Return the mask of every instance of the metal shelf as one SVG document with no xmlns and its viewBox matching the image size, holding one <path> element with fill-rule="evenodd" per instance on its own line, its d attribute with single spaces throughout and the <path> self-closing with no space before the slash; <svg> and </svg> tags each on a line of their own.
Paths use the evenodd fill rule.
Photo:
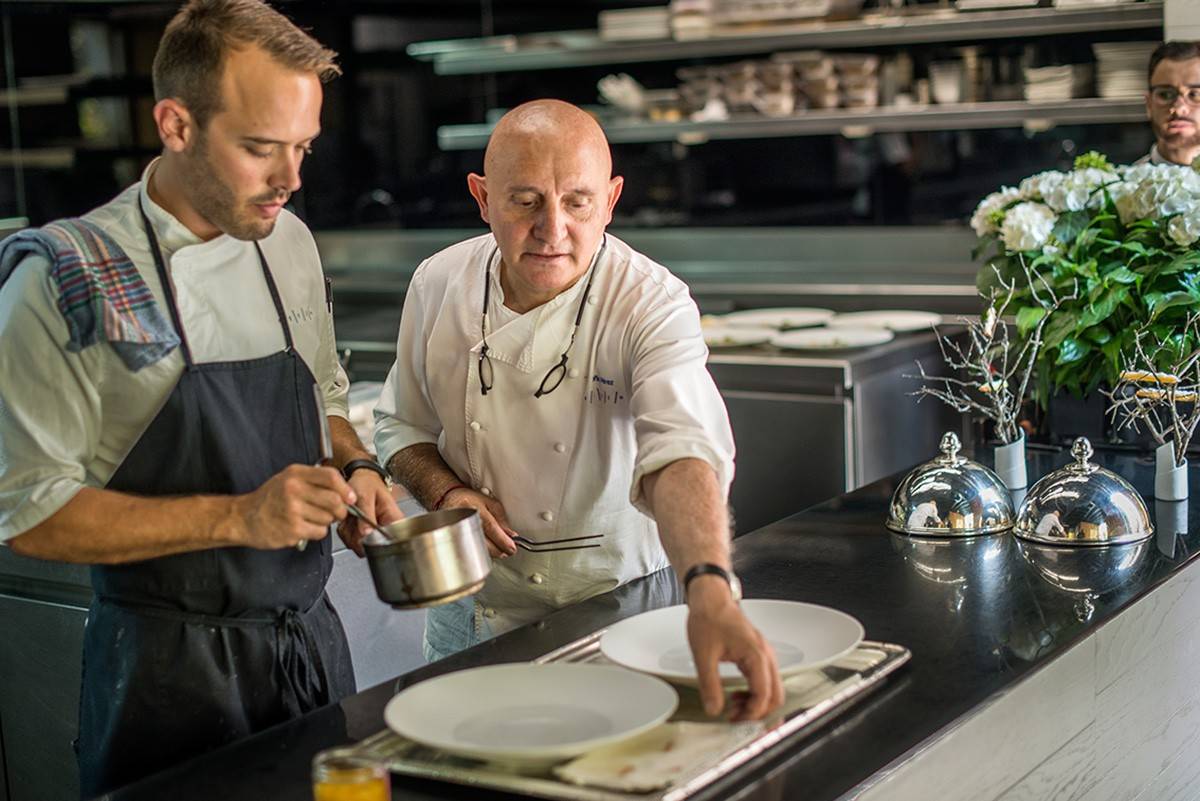
<svg viewBox="0 0 1200 801">
<path fill-rule="evenodd" d="M 665 40 L 630 42 L 604 42 L 594 30 L 423 42 L 409 45 L 406 52 L 416 59 L 433 62 L 434 71 L 442 75 L 528 70 L 769 53 L 793 48 L 840 48 L 1025 37 L 1084 32 L 1145 30 L 1162 27 L 1164 14 L 1161 0 L 1080 8 L 1030 8 L 964 12 L 949 10 L 903 15 L 878 15 L 845 22 L 818 21 L 766 27 L 757 32 L 685 41 Z"/>
<path fill-rule="evenodd" d="M 679 142 L 686 144 L 701 144 L 709 140 L 765 138 L 838 134 L 853 138 L 882 132 L 954 130 L 1023 127 L 1039 131 L 1059 125 L 1076 125 L 1129 122 L 1145 122 L 1145 107 L 1142 98 L 1103 99 L 1087 98 L 1058 103 L 992 102 L 902 108 L 841 109 L 812 111 L 781 118 L 744 115 L 721 121 L 658 123 L 635 120 L 606 122 L 603 127 L 611 143 Z M 471 150 L 485 147 L 493 126 L 489 124 L 444 125 L 438 129 L 438 145 L 444 150 Z"/>
</svg>

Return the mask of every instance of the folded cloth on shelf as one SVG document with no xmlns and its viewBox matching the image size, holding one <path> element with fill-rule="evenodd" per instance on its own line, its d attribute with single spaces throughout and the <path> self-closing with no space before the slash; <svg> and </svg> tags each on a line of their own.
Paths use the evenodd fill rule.
<svg viewBox="0 0 1200 801">
<path fill-rule="evenodd" d="M 50 263 L 50 277 L 57 293 L 57 305 L 66 322 L 69 334 L 66 350 L 76 352 L 102 341 L 110 343 L 130 370 L 135 371 L 156 362 L 179 345 L 180 340 L 133 263 L 120 247 L 97 227 L 81 219 L 64 219 L 50 223 L 39 229 L 25 229 L 0 242 L 0 285 L 4 284 L 27 255 L 40 255 Z"/>
</svg>

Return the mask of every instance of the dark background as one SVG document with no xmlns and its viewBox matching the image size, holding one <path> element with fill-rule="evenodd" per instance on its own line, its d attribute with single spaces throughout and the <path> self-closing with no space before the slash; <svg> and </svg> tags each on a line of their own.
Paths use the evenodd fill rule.
<svg viewBox="0 0 1200 801">
<path fill-rule="evenodd" d="M 441 152 L 435 140 L 438 125 L 483 122 L 488 111 L 538 97 L 556 97 L 583 104 L 597 104 L 596 80 L 611 72 L 628 72 L 650 88 L 673 86 L 680 61 L 443 77 L 403 52 L 409 42 L 510 33 L 595 28 L 599 9 L 664 3 L 588 0 L 420 0 L 416 2 L 296 0 L 274 4 L 340 54 L 345 74 L 327 87 L 322 136 L 304 170 L 305 187 L 294 198 L 294 208 L 314 228 L 373 227 L 421 228 L 475 226 L 479 221 L 465 187 L 465 172 L 481 169 L 482 151 Z M 982 195 L 1039 170 L 1068 167 L 1076 154 L 1097 148 L 1119 163 L 1143 156 L 1153 141 L 1147 126 L 1134 123 L 1059 127 L 1037 135 L 1014 129 L 899 134 L 912 152 L 909 160 L 893 165 L 883 158 L 879 136 L 853 140 L 830 136 L 712 142 L 690 147 L 673 144 L 622 144 L 614 147 L 616 170 L 628 177 L 616 224 L 703 226 L 910 224 L 964 223 Z M 151 122 L 150 66 L 161 30 L 177 6 L 173 3 L 5 2 L 0 2 L 4 39 L 3 86 L 26 86 L 32 78 L 79 73 L 97 49 L 105 51 L 109 74 L 74 87 L 67 102 L 48 105 L 5 104 L 0 138 L 0 217 L 24 216 L 35 224 L 85 211 L 107 200 L 134 179 L 159 148 Z M 1143 31 L 1122 35 L 1093 34 L 982 42 L 984 57 L 1019 52 L 1032 65 L 1091 60 L 1089 41 L 1145 37 Z M 72 166 L 14 168 L 14 158 L 59 146 L 74 150 Z M 927 64 L 962 43 L 905 46 L 920 77 Z M 107 132 L 95 133 L 97 118 L 110 120 Z"/>
</svg>

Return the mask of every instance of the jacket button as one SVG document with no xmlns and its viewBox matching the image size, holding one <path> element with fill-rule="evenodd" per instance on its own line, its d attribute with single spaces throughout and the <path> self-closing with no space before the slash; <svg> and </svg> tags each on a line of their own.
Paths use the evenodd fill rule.
<svg viewBox="0 0 1200 801">
<path fill-rule="evenodd" d="M 591 305 L 595 305 L 597 302 L 597 296 L 589 294 L 587 302 Z"/>
<path fill-rule="evenodd" d="M 534 584 L 539 585 L 543 584 L 544 580 L 544 576 L 539 573 L 535 573 L 529 576 L 529 580 Z"/>
<path fill-rule="evenodd" d="M 481 428 L 481 424 L 477 421 L 472 421 L 470 424 L 470 428 L 474 431 L 478 432 Z"/>
<path fill-rule="evenodd" d="M 543 521 L 550 522 L 554 519 L 553 513 L 549 511 L 543 511 L 540 515 L 540 517 Z"/>
<path fill-rule="evenodd" d="M 559 453 L 564 453 L 566 450 L 566 446 L 563 442 L 559 442 L 554 444 L 554 450 Z"/>
<path fill-rule="evenodd" d="M 569 368 L 568 374 L 570 378 L 578 378 L 580 374 L 578 368 Z"/>
<path fill-rule="evenodd" d="M 493 608 L 486 608 L 483 613 L 485 617 L 489 618 L 494 618 L 496 615 L 496 610 Z"/>
<path fill-rule="evenodd" d="M 491 489 L 485 486 L 480 489 L 481 493 L 486 496 L 491 497 L 492 493 Z"/>
</svg>

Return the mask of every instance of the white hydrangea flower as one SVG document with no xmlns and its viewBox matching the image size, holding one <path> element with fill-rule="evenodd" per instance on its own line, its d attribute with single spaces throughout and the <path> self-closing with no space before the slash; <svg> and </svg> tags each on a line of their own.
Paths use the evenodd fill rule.
<svg viewBox="0 0 1200 801">
<path fill-rule="evenodd" d="M 1168 233 L 1172 240 L 1182 247 L 1189 247 L 1200 239 L 1200 207 L 1193 207 L 1186 212 L 1179 214 L 1171 219 L 1168 224 Z"/>
<path fill-rule="evenodd" d="M 1103 202 L 1103 193 L 1097 191 L 1101 186 L 1119 180 L 1116 173 L 1094 168 L 1086 168 L 1066 174 L 1061 180 L 1048 182 L 1042 187 L 1045 201 L 1051 208 L 1058 212 L 1073 211 L 1080 211 L 1086 208 L 1098 208 Z"/>
<path fill-rule="evenodd" d="M 1001 237 L 1007 249 L 1013 252 L 1025 252 L 1039 249 L 1047 242 L 1057 220 L 1057 216 L 1052 209 L 1042 203 L 1024 202 L 1009 210 L 1001 227 Z"/>
<path fill-rule="evenodd" d="M 970 225 L 979 237 L 997 233 L 998 227 L 991 218 L 995 212 L 1002 209 L 1010 203 L 1022 198 L 1019 189 L 1011 187 L 1003 187 L 998 191 L 992 193 L 983 199 L 977 207 L 970 220 Z"/>
<path fill-rule="evenodd" d="M 1126 224 L 1143 219 L 1161 219 L 1187 211 L 1200 203 L 1200 175 L 1189 168 L 1176 165 L 1159 165 L 1145 164 L 1123 168 L 1121 181 L 1110 186 L 1109 191 L 1114 200 L 1121 220 Z"/>
<path fill-rule="evenodd" d="M 1019 188 L 1022 198 L 1029 200 L 1044 200 L 1050 193 L 1054 192 L 1067 176 L 1063 173 L 1058 171 L 1043 171 L 1025 179 L 1020 183 Z"/>
</svg>

